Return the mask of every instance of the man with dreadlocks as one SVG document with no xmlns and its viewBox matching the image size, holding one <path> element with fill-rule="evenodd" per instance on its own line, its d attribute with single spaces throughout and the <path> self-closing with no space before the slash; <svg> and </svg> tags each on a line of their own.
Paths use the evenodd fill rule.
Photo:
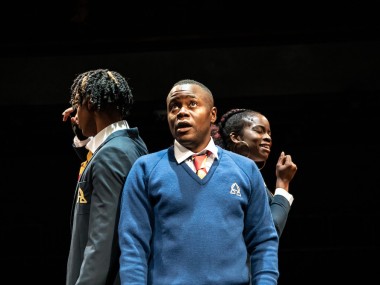
<svg viewBox="0 0 380 285">
<path fill-rule="evenodd" d="M 126 79 L 117 72 L 106 69 L 97 69 L 88 71 L 78 75 L 71 86 L 71 100 L 72 110 L 76 111 L 75 119 L 84 136 L 93 138 L 85 145 L 89 153 L 88 160 L 82 164 L 82 172 L 79 177 L 76 188 L 71 221 L 71 242 L 67 266 L 66 285 L 83 284 L 120 284 L 119 271 L 119 259 L 120 253 L 118 241 L 119 200 L 124 183 L 133 163 L 139 157 L 148 153 L 146 145 L 139 135 L 137 127 L 130 128 L 125 119 L 133 102 L 133 96 Z M 62 113 L 65 121 L 70 111 Z"/>
</svg>

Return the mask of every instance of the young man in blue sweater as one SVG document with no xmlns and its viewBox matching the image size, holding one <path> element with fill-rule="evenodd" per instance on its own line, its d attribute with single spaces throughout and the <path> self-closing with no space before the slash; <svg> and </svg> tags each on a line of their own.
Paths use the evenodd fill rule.
<svg viewBox="0 0 380 285">
<path fill-rule="evenodd" d="M 216 146 L 210 135 L 210 128 L 217 118 L 217 112 L 211 91 L 201 83 L 193 80 L 183 80 L 174 84 L 167 97 L 167 117 L 170 129 L 174 139 L 174 145 L 167 149 L 146 155 L 138 159 L 132 167 L 123 189 L 119 225 L 119 242 L 121 251 L 120 264 L 120 275 L 122 284 L 187 285 L 224 284 L 228 285 L 237 284 L 271 285 L 276 284 L 279 276 L 278 267 L 278 238 L 271 214 L 264 182 L 258 167 L 252 160 Z M 196 175 L 192 155 L 204 152 L 208 155 L 205 164 L 207 175 L 202 179 Z"/>
</svg>

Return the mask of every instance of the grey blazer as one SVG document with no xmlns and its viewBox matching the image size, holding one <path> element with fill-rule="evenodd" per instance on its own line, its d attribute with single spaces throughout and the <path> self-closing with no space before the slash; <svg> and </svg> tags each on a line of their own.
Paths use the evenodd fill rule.
<svg viewBox="0 0 380 285">
<path fill-rule="evenodd" d="M 139 135 L 137 127 L 113 132 L 95 152 L 86 167 L 77 184 L 73 204 L 71 219 L 71 242 L 67 266 L 66 285 L 83 284 L 120 284 L 119 274 L 119 259 L 120 253 L 117 234 L 119 217 L 120 197 L 124 183 L 132 165 L 137 158 L 148 153 L 147 147 Z"/>
</svg>

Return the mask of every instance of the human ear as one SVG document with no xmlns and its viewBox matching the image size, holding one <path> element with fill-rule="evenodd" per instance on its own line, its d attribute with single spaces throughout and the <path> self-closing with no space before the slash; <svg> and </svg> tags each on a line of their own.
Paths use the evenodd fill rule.
<svg viewBox="0 0 380 285">
<path fill-rule="evenodd" d="M 212 107 L 211 112 L 211 123 L 215 123 L 217 118 L 217 109 L 216 107 Z"/>
<path fill-rule="evenodd" d="M 231 132 L 229 136 L 230 136 L 231 141 L 234 143 L 238 143 L 242 141 L 239 135 L 238 136 L 235 132 Z"/>
<path fill-rule="evenodd" d="M 94 109 L 94 105 L 91 100 L 92 99 L 88 99 L 86 100 L 87 108 L 90 112 L 91 111 Z"/>
</svg>

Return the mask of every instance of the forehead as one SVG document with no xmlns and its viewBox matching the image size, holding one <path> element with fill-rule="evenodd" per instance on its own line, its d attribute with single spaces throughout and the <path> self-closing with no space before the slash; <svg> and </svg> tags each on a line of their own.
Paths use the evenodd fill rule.
<svg viewBox="0 0 380 285">
<path fill-rule="evenodd" d="M 167 102 L 178 99 L 182 98 L 186 98 L 188 97 L 192 98 L 205 99 L 207 95 L 205 91 L 199 86 L 194 84 L 185 84 L 181 85 L 178 85 L 173 87 L 170 91 L 167 97 Z"/>
<path fill-rule="evenodd" d="M 245 121 L 251 123 L 249 124 L 260 125 L 269 126 L 269 122 L 265 116 L 258 114 L 259 115 L 252 114 L 248 114 L 244 119 Z"/>
</svg>

